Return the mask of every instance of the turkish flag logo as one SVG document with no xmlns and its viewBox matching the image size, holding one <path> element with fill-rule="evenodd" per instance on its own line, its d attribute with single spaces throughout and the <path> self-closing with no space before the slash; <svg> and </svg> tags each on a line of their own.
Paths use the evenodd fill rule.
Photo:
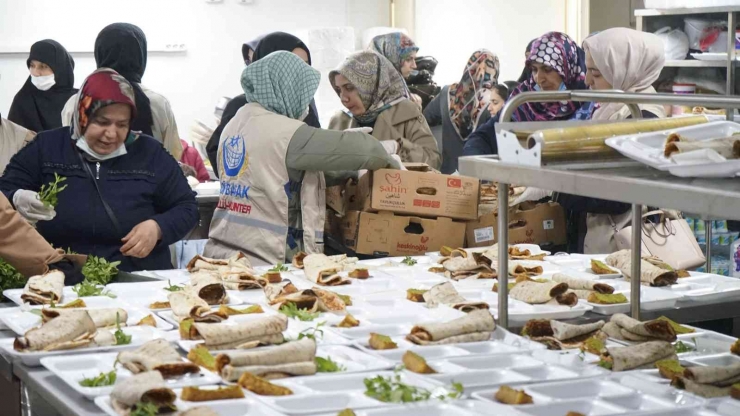
<svg viewBox="0 0 740 416">
<path fill-rule="evenodd" d="M 448 178 L 447 181 L 447 186 L 453 188 L 460 188 L 462 187 L 462 183 L 461 179 L 455 178 Z"/>
<path fill-rule="evenodd" d="M 401 174 L 399 173 L 394 174 L 386 173 L 385 176 L 387 182 L 392 185 L 400 185 L 401 183 Z"/>
</svg>

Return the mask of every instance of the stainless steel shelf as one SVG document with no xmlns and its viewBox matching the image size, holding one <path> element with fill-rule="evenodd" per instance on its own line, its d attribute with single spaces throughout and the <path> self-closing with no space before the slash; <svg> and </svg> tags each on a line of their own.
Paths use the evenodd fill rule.
<svg viewBox="0 0 740 416">
<path fill-rule="evenodd" d="M 671 60 L 665 61 L 664 67 L 676 67 L 709 68 L 727 68 L 727 60 L 708 61 L 691 59 L 692 60 L 686 59 L 688 60 Z M 735 64 L 739 63 L 736 59 Z"/>
<path fill-rule="evenodd" d="M 681 8 L 665 9 L 636 9 L 634 13 L 637 17 L 654 16 L 685 15 L 709 14 L 712 13 L 721 13 L 740 12 L 740 6 L 720 6 L 718 7 Z"/>
</svg>

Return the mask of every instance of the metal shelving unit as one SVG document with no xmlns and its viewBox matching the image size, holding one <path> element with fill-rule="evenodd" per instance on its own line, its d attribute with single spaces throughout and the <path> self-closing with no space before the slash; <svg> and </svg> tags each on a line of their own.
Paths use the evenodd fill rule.
<svg viewBox="0 0 740 416">
<path fill-rule="evenodd" d="M 721 179 L 679 178 L 638 163 L 607 164 L 599 163 L 562 163 L 550 166 L 532 166 L 504 163 L 495 156 L 472 156 L 459 158 L 459 170 L 462 175 L 498 182 L 499 213 L 498 228 L 499 243 L 508 241 L 508 196 L 510 184 L 531 186 L 564 193 L 624 202 L 632 204 L 632 224 L 642 224 L 641 214 L 643 205 L 665 207 L 693 213 L 708 219 L 715 218 L 740 219 L 740 181 L 735 178 Z M 561 100 L 609 102 L 620 102 L 628 104 L 651 103 L 689 105 L 703 104 L 740 108 L 740 98 L 700 95 L 649 94 L 585 91 L 561 91 L 525 93 L 511 99 L 504 108 L 501 120 L 510 120 L 513 111 L 521 104 L 533 101 L 544 102 Z M 508 328 L 508 273 L 499 273 L 498 312 L 500 325 Z M 640 276 L 641 242 L 641 227 L 632 227 L 632 276 Z M 631 281 L 631 314 L 637 320 L 640 315 L 640 278 Z M 499 244 L 498 270 L 508 270 L 508 244 Z M 501 123 L 500 127 L 510 126 L 512 123 Z"/>
</svg>

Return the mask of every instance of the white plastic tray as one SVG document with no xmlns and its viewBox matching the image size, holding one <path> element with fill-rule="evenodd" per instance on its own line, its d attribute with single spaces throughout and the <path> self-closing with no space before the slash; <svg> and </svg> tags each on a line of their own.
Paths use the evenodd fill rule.
<svg viewBox="0 0 740 416">
<path fill-rule="evenodd" d="M 169 308 L 157 309 L 150 309 L 148 306 L 155 302 L 164 302 L 168 301 L 168 295 L 172 293 L 163 289 L 169 284 L 166 281 L 162 282 L 121 283 L 116 283 L 108 285 L 110 289 L 117 297 L 125 302 L 137 307 L 147 310 L 160 311 L 169 310 Z M 242 291 L 227 290 L 227 305 L 239 305 L 243 303 L 242 295 Z M 261 295 L 262 300 L 264 300 L 264 293 L 260 290 L 256 291 Z M 171 280 L 171 284 L 175 285 L 177 283 Z"/>
<path fill-rule="evenodd" d="M 656 310 L 672 308 L 683 297 L 682 293 L 672 291 L 658 288 L 643 286 L 641 289 L 641 296 L 640 301 L 641 309 L 646 310 Z M 605 315 L 612 315 L 618 313 L 625 313 L 629 312 L 631 302 L 629 301 L 631 292 L 630 290 L 616 290 L 615 293 L 623 293 L 629 302 L 613 305 L 605 305 L 593 303 L 583 300 L 578 301 L 592 307 L 594 313 Z"/>
<path fill-rule="evenodd" d="M 717 275 L 709 274 L 701 274 L 692 272 L 692 277 L 679 279 L 679 285 L 673 290 L 679 290 L 683 295 L 681 302 L 709 302 L 740 298 L 740 279 Z"/>
<path fill-rule="evenodd" d="M 476 414 L 454 404 L 455 403 L 428 403 L 408 404 L 400 407 L 376 409 L 371 409 L 355 411 L 356 416 L 472 416 Z M 335 412 L 325 416 L 336 416 Z"/>
<path fill-rule="evenodd" d="M 41 317 L 29 311 L 23 311 L 19 309 L 11 314 L 0 315 L 0 320 L 11 330 L 19 335 L 23 335 L 30 329 L 40 326 L 42 322 Z M 173 329 L 173 325 L 163 320 L 153 312 L 146 311 L 135 307 L 124 305 L 119 306 L 112 302 L 110 308 L 120 307 L 126 311 L 128 315 L 128 319 L 123 325 L 134 326 L 142 319 L 149 315 L 153 316 L 157 325 L 156 328 L 166 332 Z M 80 310 L 94 309 L 92 308 L 85 308 Z"/>
<path fill-rule="evenodd" d="M 178 397 L 175 404 L 178 410 L 182 411 L 198 407 L 209 407 L 221 416 L 242 416 L 246 415 L 253 416 L 281 416 L 281 414 L 253 398 L 246 396 L 242 399 L 223 400 L 219 401 L 201 402 L 187 402 L 180 400 L 182 390 L 178 389 L 174 391 Z M 112 409 L 110 401 L 110 396 L 100 396 L 95 399 L 95 404 L 109 416 L 120 416 Z M 218 388 L 218 386 L 211 386 L 211 388 Z"/>
<path fill-rule="evenodd" d="M 740 356 L 729 353 L 729 349 L 725 352 L 713 355 L 697 356 L 682 358 L 682 360 L 697 366 L 715 366 L 724 367 L 740 363 Z"/>
<path fill-rule="evenodd" d="M 47 352 L 18 352 L 13 349 L 14 338 L 0 339 L 0 347 L 7 354 L 15 358 L 20 359 L 22 363 L 28 366 L 34 367 L 42 365 L 40 362 L 41 358 L 65 355 L 91 354 L 95 353 L 115 351 L 120 351 L 130 349 L 134 349 L 143 344 L 154 339 L 161 338 L 166 338 L 165 333 L 155 328 L 146 326 L 144 327 L 126 327 L 121 330 L 126 334 L 132 336 L 131 343 L 127 345 L 99 347 Z"/>
<path fill-rule="evenodd" d="M 12 314 L 17 312 L 21 310 L 21 308 L 19 307 L 0 307 L 0 330 L 7 330 L 9 329 L 5 323 L 2 319 L 3 316 L 8 314 Z"/>
<path fill-rule="evenodd" d="M 41 308 L 49 305 L 32 305 L 28 303 L 24 303 L 21 298 L 24 289 L 11 289 L 3 291 L 3 295 L 17 305 L 26 306 L 33 308 Z M 96 296 L 92 297 L 84 297 L 82 298 L 89 307 L 106 307 L 105 305 L 110 304 L 111 301 L 115 299 L 107 296 Z M 63 290 L 61 301 L 57 304 L 66 304 L 79 298 L 77 294 L 74 293 L 71 286 L 65 286 Z"/>
<path fill-rule="evenodd" d="M 226 321 L 234 321 L 236 322 L 258 318 L 276 314 L 278 312 L 265 305 L 260 305 L 264 312 L 262 313 L 258 313 L 229 316 Z M 171 309 L 166 310 L 161 310 L 156 313 L 161 319 L 174 326 L 174 328 L 179 328 L 179 322 L 175 317 Z M 239 304 L 241 305 L 236 306 L 237 309 L 245 309 L 254 305 Z M 210 309 L 214 311 L 219 310 L 219 307 L 215 306 Z"/>
<path fill-rule="evenodd" d="M 91 400 L 99 396 L 109 395 L 113 389 L 113 386 L 97 387 L 83 387 L 78 383 L 83 379 L 97 376 L 101 373 L 107 373 L 115 369 L 118 383 L 133 376 L 131 372 L 120 365 L 115 365 L 118 353 L 105 353 L 103 354 L 85 354 L 70 356 L 62 356 L 48 357 L 41 359 L 41 364 L 57 376 L 79 394 Z M 220 376 L 201 367 L 201 374 L 190 374 L 177 378 L 165 380 L 168 387 L 173 389 L 189 386 L 196 386 L 218 384 L 221 380 Z"/>
<path fill-rule="evenodd" d="M 693 165 L 679 165 L 664 156 L 664 141 L 672 133 L 678 133 L 686 137 L 698 140 L 706 140 L 731 136 L 740 130 L 740 124 L 728 121 L 718 121 L 710 123 L 662 131 L 614 137 L 606 140 L 606 144 L 625 156 L 657 169 L 667 171 L 677 176 L 688 177 L 733 177 L 740 173 L 740 160 L 730 160 L 718 163 L 705 163 Z"/>
</svg>

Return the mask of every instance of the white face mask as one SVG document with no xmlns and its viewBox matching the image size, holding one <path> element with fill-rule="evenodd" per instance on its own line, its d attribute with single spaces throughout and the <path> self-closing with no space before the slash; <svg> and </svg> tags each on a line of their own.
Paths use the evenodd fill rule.
<svg viewBox="0 0 740 416">
<path fill-rule="evenodd" d="M 117 149 L 109 154 L 105 155 L 100 154 L 96 152 L 90 148 L 85 137 L 84 136 L 79 138 L 76 142 L 77 147 L 95 159 L 101 161 L 107 160 L 122 156 L 127 154 L 126 146 L 123 144 Z"/>
<path fill-rule="evenodd" d="M 301 115 L 300 114 L 299 120 L 303 121 L 308 116 L 310 109 L 309 111 L 309 107 L 306 107 L 306 108 Z"/>
<path fill-rule="evenodd" d="M 38 89 L 42 91 L 46 91 L 55 85 L 55 78 L 54 74 L 44 76 L 35 76 L 31 75 L 31 80 L 34 86 Z"/>
</svg>

